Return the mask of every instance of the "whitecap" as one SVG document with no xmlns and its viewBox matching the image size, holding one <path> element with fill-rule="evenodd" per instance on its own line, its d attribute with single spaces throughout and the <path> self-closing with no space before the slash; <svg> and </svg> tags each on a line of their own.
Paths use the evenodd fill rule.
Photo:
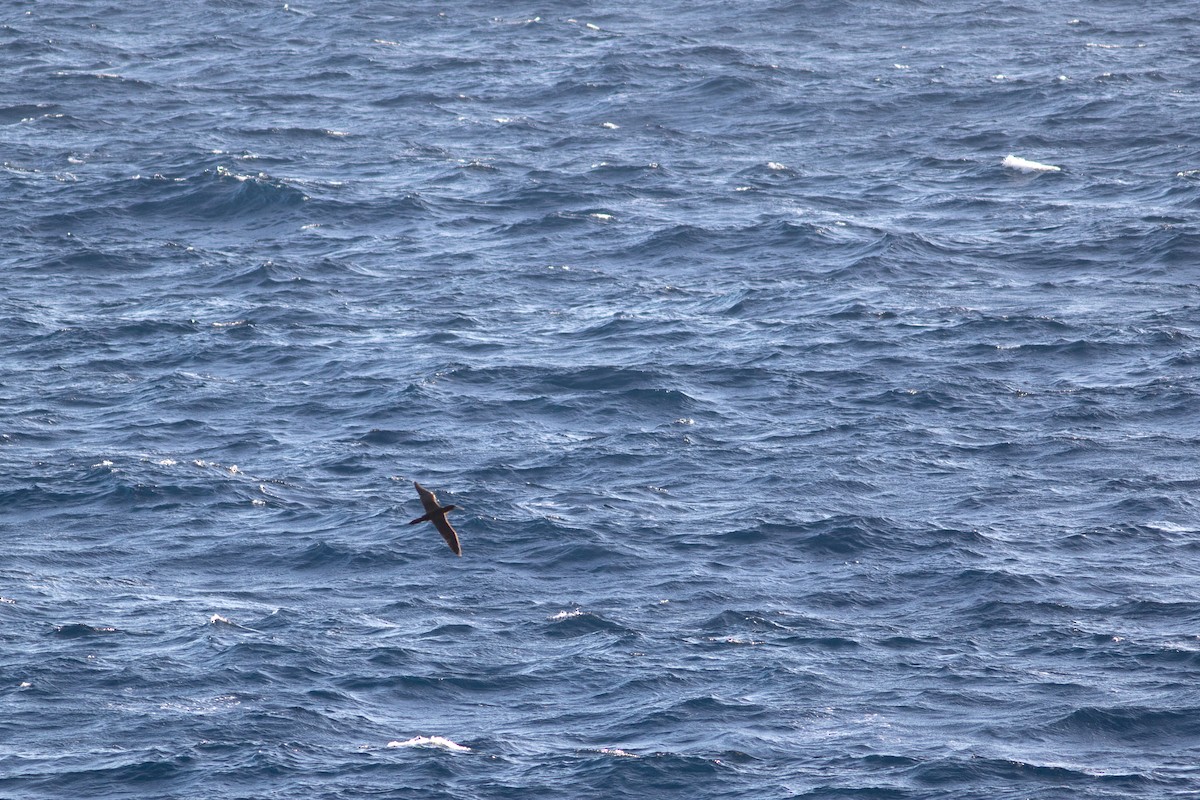
<svg viewBox="0 0 1200 800">
<path fill-rule="evenodd" d="M 218 165 L 216 172 L 218 176 L 225 177 L 231 177 L 240 182 L 244 182 L 251 179 L 253 176 L 237 173 L 222 165 Z M 265 177 L 264 173 L 260 173 L 259 177 Z M 134 178 L 139 178 L 142 176 L 138 175 Z"/>
<path fill-rule="evenodd" d="M 734 636 L 718 637 L 706 637 L 706 641 L 716 643 L 736 645 L 760 645 L 766 643 L 762 640 Z"/>
<path fill-rule="evenodd" d="M 1042 163 L 1029 160 L 1010 154 L 1003 159 L 1002 166 L 1008 168 L 1026 172 L 1058 172 L 1062 170 L 1061 167 Z"/>
<path fill-rule="evenodd" d="M 569 612 L 567 611 L 561 611 L 549 618 L 555 621 L 559 621 L 571 618 L 582 616 L 587 612 L 578 609 Z"/>
<path fill-rule="evenodd" d="M 601 127 L 614 130 L 619 129 L 620 125 L 610 122 L 605 122 L 601 124 Z"/>
<path fill-rule="evenodd" d="M 1148 527 L 1167 534 L 1190 534 L 1196 531 L 1192 526 L 1182 525 L 1169 521 L 1152 521 L 1147 523 Z M 3 602 L 3 598 L 0 598 L 0 602 Z"/>
<path fill-rule="evenodd" d="M 243 631 L 254 633 L 262 633 L 258 630 L 238 623 L 220 614 L 214 613 L 209 619 L 208 623 L 213 626 L 223 627 L 227 627 Z"/>
<path fill-rule="evenodd" d="M 601 748 L 598 752 L 605 755 L 609 755 L 617 757 L 634 758 L 640 758 L 635 754 L 631 753 L 618 748 Z"/>
<path fill-rule="evenodd" d="M 387 744 L 388 748 L 420 747 L 427 748 L 438 748 L 453 752 L 470 752 L 471 748 L 464 746 L 444 737 L 438 736 L 427 737 L 423 736 L 418 736 L 405 741 L 392 741 Z"/>
</svg>

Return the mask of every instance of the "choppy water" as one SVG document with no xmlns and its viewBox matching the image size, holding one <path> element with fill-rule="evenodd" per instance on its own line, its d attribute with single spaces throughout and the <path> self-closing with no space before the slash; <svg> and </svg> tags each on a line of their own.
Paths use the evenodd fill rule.
<svg viewBox="0 0 1200 800">
<path fill-rule="evenodd" d="M 560 4 L 313 2 L 86 3 L 49 0 L 1 10 L 0 239 L 0 795 L 7 797 L 270 798 L 1168 798 L 1200 792 L 1200 467 L 1200 71 L 1200 26 L 1193 3 L 948 2 Z M 452 502 L 465 556 L 456 560 L 431 528 L 403 525 L 419 513 L 414 478 Z M 1026 171 L 1003 164 L 1008 155 L 1061 170 Z"/>
</svg>

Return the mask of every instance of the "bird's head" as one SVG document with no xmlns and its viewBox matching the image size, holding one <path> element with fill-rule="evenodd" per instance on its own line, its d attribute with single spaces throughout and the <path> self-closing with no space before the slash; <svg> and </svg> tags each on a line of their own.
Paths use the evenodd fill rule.
<svg viewBox="0 0 1200 800">
<path fill-rule="evenodd" d="M 456 509 L 457 505 L 451 504 L 450 505 L 444 506 L 440 509 L 443 513 L 447 513 Z"/>
</svg>

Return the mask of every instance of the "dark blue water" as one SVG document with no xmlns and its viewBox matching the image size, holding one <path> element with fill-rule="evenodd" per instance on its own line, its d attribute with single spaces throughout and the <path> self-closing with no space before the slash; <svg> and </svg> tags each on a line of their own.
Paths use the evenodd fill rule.
<svg viewBox="0 0 1200 800">
<path fill-rule="evenodd" d="M 1200 24 L 1193 2 L 688 2 L 524 5 L 369 1 L 130 3 L 47 0 L 0 8 L 0 751 L 2 798 L 853 798 L 857 800 L 1195 797 L 1200 785 Z M 451 501 L 465 556 L 457 560 L 431 527 L 403 524 L 421 513 L 412 479 Z"/>
</svg>

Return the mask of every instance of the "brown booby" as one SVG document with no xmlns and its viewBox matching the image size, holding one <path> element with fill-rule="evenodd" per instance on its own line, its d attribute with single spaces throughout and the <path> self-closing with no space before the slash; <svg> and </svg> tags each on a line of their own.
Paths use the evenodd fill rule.
<svg viewBox="0 0 1200 800">
<path fill-rule="evenodd" d="M 440 506 L 439 502 L 434 494 L 414 481 L 414 485 L 426 512 L 423 516 L 413 520 L 408 524 L 412 525 L 427 521 L 431 521 L 454 553 L 461 557 L 462 553 L 457 533 L 447 520 L 446 514 L 457 507 L 453 505 Z"/>
</svg>

